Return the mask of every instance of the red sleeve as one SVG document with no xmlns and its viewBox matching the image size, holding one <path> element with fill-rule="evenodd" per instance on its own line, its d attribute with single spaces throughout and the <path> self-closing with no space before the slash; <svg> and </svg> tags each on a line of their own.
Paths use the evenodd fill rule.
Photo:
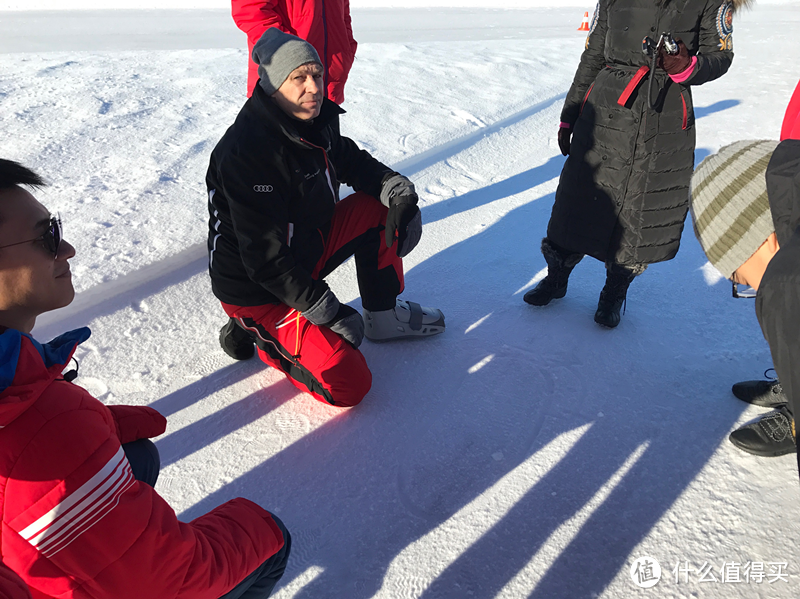
<svg viewBox="0 0 800 599">
<path fill-rule="evenodd" d="M 258 67 L 251 57 L 253 46 L 268 28 L 276 27 L 287 33 L 293 33 L 288 29 L 289 24 L 284 22 L 281 16 L 276 9 L 277 0 L 232 0 L 232 16 L 238 28 L 246 33 L 248 41 L 248 53 L 247 62 L 248 66 L 247 87 L 247 98 L 251 97 L 255 86 L 259 78 L 258 73 Z"/>
<path fill-rule="evenodd" d="M 800 82 L 799 82 L 789 103 L 784 119 L 781 132 L 781 141 L 788 139 L 800 140 Z"/>
<path fill-rule="evenodd" d="M 251 47 L 269 27 L 277 27 L 285 32 L 290 33 L 276 10 L 276 0 L 232 0 L 232 17 L 238 28 L 246 34 Z"/>
<path fill-rule="evenodd" d="M 31 595 L 27 586 L 16 574 L 0 562 L 0 596 L 3 599 L 31 599 Z"/>
<path fill-rule="evenodd" d="M 32 589 L 47 596 L 113 597 L 119 599 L 154 597 L 161 599 L 216 599 L 230 590 L 283 546 L 284 539 L 269 513 L 248 500 L 234 499 L 190 523 L 181 523 L 172 509 L 152 487 L 135 480 L 123 451 L 101 405 L 63 413 L 43 426 L 14 466 L 6 488 L 3 539 L 7 562 Z"/>
<path fill-rule="evenodd" d="M 353 34 L 351 18 L 350 11 L 350 4 L 349 0 L 344 0 L 344 9 L 345 23 L 350 43 L 353 56 L 355 56 L 357 49 L 357 43 L 355 39 Z"/>
<path fill-rule="evenodd" d="M 137 406 L 112 405 L 107 407 L 111 413 L 116 424 L 118 438 L 121 444 L 132 442 L 140 439 L 157 437 L 165 432 L 167 423 L 166 418 L 154 409 L 149 407 Z"/>
</svg>

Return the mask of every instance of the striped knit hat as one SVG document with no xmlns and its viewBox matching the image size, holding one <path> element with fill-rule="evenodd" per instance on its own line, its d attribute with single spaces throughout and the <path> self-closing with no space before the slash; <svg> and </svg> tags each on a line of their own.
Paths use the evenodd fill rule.
<svg viewBox="0 0 800 599">
<path fill-rule="evenodd" d="M 724 147 L 704 160 L 695 171 L 691 184 L 691 208 L 695 233 L 710 263 L 727 278 L 731 278 L 735 270 L 747 261 L 774 231 L 766 187 L 766 172 L 771 156 L 779 142 L 770 140 L 740 141 Z"/>
</svg>

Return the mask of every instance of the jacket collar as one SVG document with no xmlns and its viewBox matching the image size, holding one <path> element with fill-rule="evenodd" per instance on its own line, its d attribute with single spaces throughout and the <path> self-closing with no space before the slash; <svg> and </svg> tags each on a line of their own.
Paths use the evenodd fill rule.
<svg viewBox="0 0 800 599">
<path fill-rule="evenodd" d="M 0 427 L 6 426 L 29 407 L 52 381 L 58 377 L 71 358 L 78 345 L 88 339 L 91 333 L 87 326 L 63 334 L 46 344 L 40 344 L 32 336 L 13 329 L 8 329 L 0 335 Z"/>
<path fill-rule="evenodd" d="M 279 132 L 298 144 L 308 148 L 308 144 L 304 142 L 298 128 L 298 121 L 286 114 L 263 89 L 260 85 L 256 85 L 253 94 L 245 105 L 245 109 L 252 111 L 256 118 L 272 131 Z M 331 123 L 337 116 L 346 113 L 343 109 L 326 97 L 323 101 L 319 116 L 313 121 L 313 126 L 321 130 Z"/>
</svg>

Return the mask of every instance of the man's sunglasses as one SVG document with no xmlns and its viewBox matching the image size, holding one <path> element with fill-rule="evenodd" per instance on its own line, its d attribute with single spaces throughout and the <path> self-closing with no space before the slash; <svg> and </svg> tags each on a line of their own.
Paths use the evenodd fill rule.
<svg viewBox="0 0 800 599">
<path fill-rule="evenodd" d="M 27 243 L 41 241 L 45 249 L 52 253 L 54 258 L 58 256 L 58 253 L 62 239 L 62 227 L 60 218 L 55 216 L 50 218 L 45 233 L 36 238 L 1 246 L 0 249 L 11 247 Z"/>
</svg>

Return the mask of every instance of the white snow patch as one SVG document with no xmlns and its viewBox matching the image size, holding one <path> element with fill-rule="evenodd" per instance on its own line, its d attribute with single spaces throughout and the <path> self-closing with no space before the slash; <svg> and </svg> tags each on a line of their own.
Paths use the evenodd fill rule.
<svg viewBox="0 0 800 599">
<path fill-rule="evenodd" d="M 478 320 L 472 324 L 465 330 L 465 335 L 476 329 L 492 316 L 493 312 L 490 313 L 482 317 Z"/>
<path fill-rule="evenodd" d="M 487 365 L 494 359 L 495 355 L 491 354 L 484 358 L 480 361 L 468 369 L 468 374 L 474 374 L 479 371 Z"/>
<path fill-rule="evenodd" d="M 700 269 L 705 281 L 708 286 L 713 286 L 725 279 L 724 275 L 718 270 L 709 262 L 706 262 Z"/>
<path fill-rule="evenodd" d="M 514 296 L 518 295 L 524 291 L 529 289 L 538 283 L 542 280 L 547 276 L 548 269 L 549 268 L 545 267 L 537 272 L 535 276 L 531 279 L 524 285 L 514 292 Z"/>
</svg>

